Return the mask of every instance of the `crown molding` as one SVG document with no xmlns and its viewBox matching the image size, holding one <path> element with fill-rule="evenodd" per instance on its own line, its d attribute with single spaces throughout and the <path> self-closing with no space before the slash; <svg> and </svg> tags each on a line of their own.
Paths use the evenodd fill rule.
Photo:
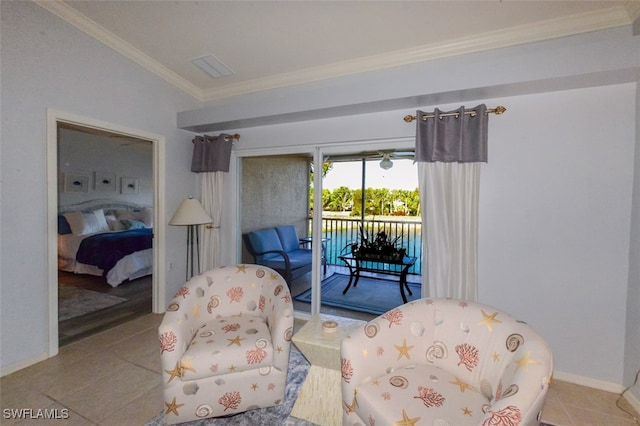
<svg viewBox="0 0 640 426">
<path fill-rule="evenodd" d="M 623 6 L 603 12 L 601 11 L 591 12 L 534 23 L 486 33 L 478 36 L 462 38 L 448 42 L 428 45 L 377 55 L 359 58 L 260 79 L 251 80 L 203 91 L 204 101 L 210 101 L 242 95 L 253 92 L 263 91 L 366 72 L 476 52 L 557 38 L 627 25 L 631 23 L 627 12 Z"/>
<path fill-rule="evenodd" d="M 121 54 L 151 72 L 195 98 L 202 101 L 202 89 L 196 86 L 124 40 L 106 29 L 97 23 L 65 3 L 61 0 L 32 0 L 37 4 L 50 12 Z"/>
<path fill-rule="evenodd" d="M 414 48 L 354 59 L 288 73 L 230 84 L 217 88 L 203 90 L 190 82 L 68 5 L 61 0 L 33 0 L 37 4 L 125 56 L 201 102 L 214 101 L 248 94 L 361 73 L 465 54 L 540 41 L 633 24 L 632 16 L 637 16 L 640 12 L 637 1 L 628 1 L 625 5 L 601 11 L 594 11 L 485 33 L 477 36 L 458 39 L 443 43 L 428 44 Z"/>
</svg>

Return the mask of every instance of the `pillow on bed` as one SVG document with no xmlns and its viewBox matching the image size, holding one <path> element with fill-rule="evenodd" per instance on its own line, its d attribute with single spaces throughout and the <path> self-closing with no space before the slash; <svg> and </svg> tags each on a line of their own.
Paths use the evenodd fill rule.
<svg viewBox="0 0 640 426">
<path fill-rule="evenodd" d="M 141 218 L 142 222 L 146 225 L 146 227 L 152 228 L 153 226 L 153 209 L 149 207 L 145 207 L 141 209 Z"/>
<path fill-rule="evenodd" d="M 72 234 L 72 231 L 70 226 L 67 220 L 63 214 L 59 214 L 58 217 L 58 234 L 63 235 Z"/>
<path fill-rule="evenodd" d="M 148 227 L 141 221 L 135 220 L 125 220 L 127 219 L 119 221 L 125 226 L 123 227 L 127 230 L 140 229 L 144 229 Z"/>
<path fill-rule="evenodd" d="M 114 210 L 113 212 L 118 220 L 122 221 L 129 220 L 139 221 L 143 223 L 147 227 L 153 227 L 153 214 L 151 208 L 145 207 L 146 208 L 131 210 Z"/>
<path fill-rule="evenodd" d="M 122 221 L 118 220 L 114 214 L 105 214 L 105 218 L 109 228 L 112 231 L 121 231 L 126 229 Z"/>
<path fill-rule="evenodd" d="M 107 232 L 110 230 L 105 218 L 104 211 L 101 209 L 97 210 L 84 212 L 78 211 L 64 213 L 64 216 L 69 224 L 72 233 L 76 235 L 82 235 L 103 232 Z"/>
</svg>

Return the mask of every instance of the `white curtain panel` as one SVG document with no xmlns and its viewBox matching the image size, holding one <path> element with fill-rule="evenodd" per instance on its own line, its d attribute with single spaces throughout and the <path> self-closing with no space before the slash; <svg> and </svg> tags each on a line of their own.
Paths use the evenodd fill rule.
<svg viewBox="0 0 640 426">
<path fill-rule="evenodd" d="M 477 301 L 478 214 L 480 163 L 470 163 L 418 162 L 419 187 L 422 210 L 423 231 L 422 236 L 422 261 L 426 271 L 423 275 L 423 288 L 429 288 L 429 297 L 450 297 Z"/>
<path fill-rule="evenodd" d="M 480 163 L 487 162 L 488 120 L 486 105 L 482 104 L 470 110 L 462 106 L 455 110 L 446 112 L 436 108 L 431 115 L 418 110 L 416 114 L 416 159 L 418 163 L 420 199 L 422 208 L 423 236 L 423 271 L 423 288 L 429 288 L 429 297 L 449 297 L 477 301 L 478 213 Z"/>
<path fill-rule="evenodd" d="M 222 213 L 224 189 L 224 178 L 225 172 L 218 171 L 216 172 L 206 172 L 200 173 L 201 179 L 201 202 L 205 210 L 214 221 L 209 225 L 200 227 L 200 266 L 201 272 L 220 266 L 221 261 L 220 250 L 221 252 L 220 239 L 220 228 Z"/>
</svg>

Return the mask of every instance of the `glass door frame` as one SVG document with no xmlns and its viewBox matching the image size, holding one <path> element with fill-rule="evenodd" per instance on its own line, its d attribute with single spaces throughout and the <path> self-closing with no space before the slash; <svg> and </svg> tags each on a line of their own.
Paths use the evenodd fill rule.
<svg viewBox="0 0 640 426">
<path fill-rule="evenodd" d="M 242 260 L 242 241 L 240 196 L 242 188 L 241 182 L 242 164 L 242 158 L 264 156 L 287 155 L 295 154 L 308 155 L 313 158 L 314 170 L 322 170 L 323 159 L 331 155 L 346 154 L 364 151 L 407 150 L 415 147 L 415 137 L 400 137 L 375 140 L 346 141 L 322 145 L 304 145 L 241 150 L 234 150 L 232 156 L 235 163 L 235 171 L 232 184 L 235 200 L 231 200 L 231 217 L 235 218 L 236 263 Z M 320 313 L 321 305 L 320 291 L 322 278 L 322 244 L 321 239 L 313 239 L 312 244 L 313 261 L 312 266 L 312 297 L 310 314 L 304 312 L 296 311 L 296 317 L 306 319 Z M 322 235 L 322 173 L 314 173 L 314 197 L 313 202 L 314 214 L 312 220 L 312 235 Z"/>
</svg>

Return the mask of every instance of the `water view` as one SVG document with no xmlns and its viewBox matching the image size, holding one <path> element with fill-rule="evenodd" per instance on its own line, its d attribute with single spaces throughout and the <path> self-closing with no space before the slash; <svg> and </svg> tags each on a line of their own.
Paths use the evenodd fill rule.
<svg viewBox="0 0 640 426">
<path fill-rule="evenodd" d="M 417 258 L 416 264 L 408 270 L 410 274 L 422 275 L 421 224 L 419 218 L 411 217 L 404 217 L 400 219 L 396 217 L 387 217 L 365 218 L 364 222 L 360 218 L 344 217 L 337 217 L 327 211 L 327 215 L 323 214 L 323 235 L 325 250 L 325 257 L 328 264 L 344 266 L 344 262 L 340 260 L 338 256 L 349 253 L 351 244 L 360 241 L 360 225 L 373 233 L 383 230 L 392 238 L 398 237 L 397 247 L 405 248 L 407 256 L 413 256 Z"/>
<path fill-rule="evenodd" d="M 371 234 L 383 231 L 393 239 L 398 238 L 396 247 L 405 248 L 407 256 L 417 257 L 417 263 L 408 270 L 410 274 L 422 275 L 422 263 L 420 205 L 416 168 L 411 159 L 394 159 L 391 168 L 380 168 L 378 161 L 351 161 L 323 164 L 323 175 L 322 204 L 323 205 L 322 224 L 326 262 L 331 265 L 345 266 L 338 256 L 350 253 L 350 245 L 360 241 L 360 227 Z M 311 188 L 310 206 L 313 198 L 313 187 Z"/>
</svg>

